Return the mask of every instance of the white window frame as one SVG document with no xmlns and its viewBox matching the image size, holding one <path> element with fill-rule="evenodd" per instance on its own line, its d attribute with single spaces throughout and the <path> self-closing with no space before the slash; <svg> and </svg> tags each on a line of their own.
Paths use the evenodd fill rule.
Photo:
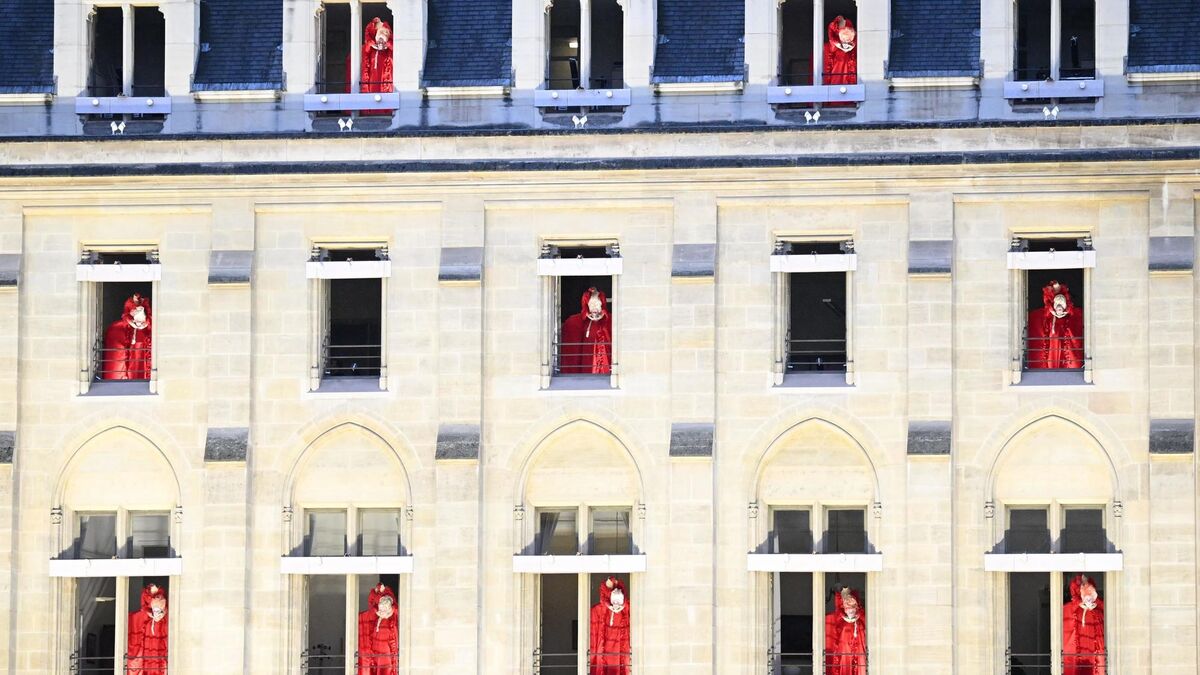
<svg viewBox="0 0 1200 675">
<path fill-rule="evenodd" d="M 1052 548 L 1050 554 L 984 554 L 984 568 L 986 572 L 1003 574 L 1003 579 L 994 585 L 995 601 L 994 606 L 998 608 L 996 646 L 999 660 L 996 665 L 998 673 L 1005 674 L 1005 656 L 1009 648 L 1010 609 L 1009 604 L 1009 574 L 1023 572 L 1047 573 L 1050 579 L 1051 669 L 1049 675 L 1063 675 L 1062 651 L 1063 645 L 1062 622 L 1063 604 L 1060 600 L 1069 581 L 1066 575 L 1076 573 L 1103 575 L 1105 591 L 1105 627 L 1107 662 L 1114 663 L 1120 636 L 1108 628 L 1121 625 L 1115 618 L 1119 611 L 1119 594 L 1113 595 L 1112 581 L 1116 580 L 1110 573 L 1123 571 L 1123 553 L 1095 553 L 1079 554 L 1058 552 L 1066 510 L 1077 508 L 1097 509 L 1103 512 L 1106 539 L 1119 547 L 1113 503 L 1102 504 L 1091 501 L 1050 500 L 1041 502 L 1016 502 L 997 504 L 993 507 L 1003 514 L 1002 518 L 993 518 L 993 542 L 997 547 L 1001 544 L 1014 509 L 1046 509 Z"/>
<path fill-rule="evenodd" d="M 174 546 L 180 541 L 182 514 L 181 506 L 173 509 L 82 509 L 62 514 L 63 520 L 70 523 L 69 527 L 58 527 L 60 535 L 58 550 L 65 551 L 71 546 L 71 557 L 49 559 L 48 576 L 62 580 L 59 587 L 70 629 L 70 638 L 66 645 L 68 657 L 75 652 L 80 635 L 74 618 L 77 614 L 77 588 L 81 579 L 98 578 L 115 578 L 115 594 L 114 669 L 121 667 L 128 645 L 128 618 L 131 611 L 129 600 L 131 578 L 150 576 L 181 577 L 183 569 L 183 559 Z M 165 515 L 168 519 L 172 558 L 128 558 L 125 546 L 132 533 L 132 518 L 136 515 Z M 80 517 L 88 515 L 115 515 L 115 533 L 117 557 L 112 559 L 75 559 L 74 545 L 80 534 L 81 526 Z M 175 672 L 171 664 L 178 648 L 174 633 L 168 636 L 168 672 Z M 168 605 L 172 613 L 179 612 L 174 590 L 169 590 Z"/>
<path fill-rule="evenodd" d="M 162 4 L 158 2 L 127 2 L 107 0 L 85 0 L 81 7 L 87 34 L 87 50 L 83 65 L 84 70 L 82 82 L 89 83 L 94 60 L 95 37 L 94 26 L 95 11 L 100 8 L 116 8 L 122 11 L 122 90 L 119 96 L 104 97 L 94 96 L 78 96 L 75 105 L 77 114 L 171 114 L 171 98 L 164 88 L 164 97 L 134 97 L 132 89 L 134 84 L 134 8 L 154 8 L 163 15 L 165 25 L 167 17 Z M 164 51 L 170 48 L 170 42 L 164 39 Z"/>
<path fill-rule="evenodd" d="M 591 10 L 592 0 L 578 0 L 580 12 L 580 30 L 579 47 L 580 79 L 581 89 L 591 91 L 591 48 L 593 39 L 592 28 L 592 14 Z M 548 82 L 552 47 L 551 42 L 552 29 L 551 24 L 551 14 L 555 0 L 544 0 L 544 42 L 546 77 Z M 608 101 L 591 103 L 591 105 L 629 105 L 627 91 L 620 101 L 613 101 L 614 95 L 607 96 Z M 566 101 L 550 103 L 539 102 L 538 105 L 576 105 Z M 617 4 L 624 15 L 626 0 L 618 0 Z M 617 92 L 621 89 L 610 87 L 600 91 Z M 623 37 L 624 29 L 624 18 L 621 29 Z"/>
<path fill-rule="evenodd" d="M 561 278 L 575 276 L 610 276 L 612 280 L 612 291 L 608 299 L 610 314 L 613 326 L 612 343 L 610 347 L 612 361 L 607 389 L 619 389 L 619 341 L 620 326 L 618 318 L 611 313 L 614 301 L 619 295 L 619 281 L 623 272 L 623 260 L 621 256 L 619 239 L 613 238 L 594 239 L 545 239 L 541 244 L 541 254 L 537 261 L 537 274 L 542 280 L 542 310 L 540 388 L 544 390 L 551 389 L 552 381 L 557 377 L 554 372 L 554 350 L 560 334 L 563 320 L 559 313 L 561 308 Z M 604 247 L 610 250 L 610 257 L 581 259 L 559 257 L 559 249 L 582 247 Z"/>
<path fill-rule="evenodd" d="M 378 379 L 360 378 L 365 382 L 375 382 L 379 391 L 388 391 L 388 280 L 391 275 L 390 247 L 386 241 L 329 242 L 322 241 L 312 243 L 310 258 L 306 263 L 306 274 L 310 287 L 310 371 L 308 387 L 310 392 L 320 392 L 324 378 L 324 365 L 325 343 L 330 331 L 330 281 L 345 279 L 378 279 L 380 283 L 381 304 L 380 309 L 380 358 L 379 375 Z M 325 253 L 332 250 L 375 250 L 382 258 L 370 261 L 346 261 L 324 260 Z"/>
<path fill-rule="evenodd" d="M 281 555 L 280 573 L 288 582 L 295 601 L 291 603 L 295 629 L 290 637 L 293 645 L 288 654 L 289 663 L 295 659 L 288 672 L 298 671 L 308 633 L 309 614 L 307 604 L 309 579 L 314 576 L 345 576 L 345 636 L 344 675 L 353 675 L 357 672 L 356 663 L 358 616 L 359 575 L 399 574 L 396 592 L 401 673 L 408 673 L 409 629 L 412 614 L 408 611 L 411 579 L 415 567 L 413 555 L 406 553 L 412 530 L 410 511 L 402 504 L 362 506 L 333 506 L 315 505 L 284 512 L 292 515 L 288 550 Z M 400 541 L 402 556 L 360 556 L 358 538 L 361 512 L 370 510 L 398 510 L 400 514 Z M 314 556 L 290 555 L 292 550 L 302 550 L 308 512 L 341 512 L 346 518 L 346 551 L 344 556 Z"/>
<path fill-rule="evenodd" d="M 103 340 L 106 317 L 100 316 L 100 283 L 151 282 L 150 296 L 152 323 L 151 348 L 151 372 L 146 391 L 137 393 L 158 394 L 158 379 L 160 331 L 155 328 L 159 311 L 161 269 L 157 244 L 112 245 L 84 244 L 76 269 L 76 279 L 82 286 L 78 295 L 79 375 L 79 395 L 87 395 L 96 385 L 112 384 L 94 381 L 99 364 L 94 362 L 94 349 L 98 340 Z M 147 264 L 98 263 L 96 256 L 106 254 L 147 255 Z"/>
<path fill-rule="evenodd" d="M 1082 378 L 1082 384 L 1092 384 L 1094 380 L 1093 339 L 1095 329 L 1092 306 L 1094 269 L 1097 263 L 1092 232 L 1059 232 L 1013 233 L 1009 250 L 1006 255 L 1006 263 L 1011 275 L 1012 301 L 1010 352 L 1010 384 L 1016 385 L 1022 382 L 1026 352 L 1024 336 L 1028 319 L 1028 271 L 1033 270 L 1082 269 L 1083 275 L 1084 321 L 1084 350 Z M 1080 239 L 1084 242 L 1080 250 L 1033 252 L 1019 250 L 1026 241 L 1039 239 Z"/>
<path fill-rule="evenodd" d="M 791 0 L 795 2 L 811 2 L 813 22 L 812 31 L 812 85 L 774 84 L 768 88 L 768 104 L 805 103 L 859 103 L 865 101 L 865 88 L 856 72 L 856 83 L 831 85 L 824 82 L 824 47 L 826 40 L 825 0 Z M 783 3 L 789 0 L 779 0 L 775 15 L 776 35 L 776 83 L 780 81 L 784 73 L 780 56 L 783 48 Z M 858 14 L 860 0 L 853 0 Z M 856 19 L 856 26 L 860 39 L 862 34 Z M 855 51 L 860 49 L 861 41 L 857 41 Z"/>
<path fill-rule="evenodd" d="M 845 385 L 853 386 L 855 382 L 854 351 L 854 274 L 857 269 L 857 257 L 853 235 L 821 236 L 798 236 L 776 236 L 769 267 L 772 274 L 775 315 L 774 320 L 772 385 L 776 387 L 805 387 L 808 374 L 799 374 L 787 379 L 788 336 L 790 332 L 790 275 L 826 272 L 844 272 L 846 283 L 846 329 L 845 342 L 846 352 Z M 824 244 L 835 243 L 842 245 L 844 252 L 839 254 L 784 254 L 786 245 Z"/>
<path fill-rule="evenodd" d="M 1049 0 L 1050 8 L 1049 26 L 1050 76 L 1049 80 L 1019 80 L 1017 70 L 1017 54 L 1019 50 L 1020 36 L 1017 31 L 1019 26 L 1019 0 L 1012 0 L 1011 6 L 1012 50 L 1010 69 L 1011 76 L 1004 82 L 1004 98 L 1009 99 L 1046 98 L 1096 98 L 1104 96 L 1104 82 L 1097 67 L 1092 78 L 1074 78 L 1066 80 L 1061 79 L 1062 17 L 1062 0 Z M 1094 0 L 1093 5 L 1093 14 L 1099 21 L 1099 8 Z M 1099 39 L 1097 26 L 1093 26 L 1093 41 Z M 1057 116 L 1057 105 L 1053 115 Z"/>
</svg>

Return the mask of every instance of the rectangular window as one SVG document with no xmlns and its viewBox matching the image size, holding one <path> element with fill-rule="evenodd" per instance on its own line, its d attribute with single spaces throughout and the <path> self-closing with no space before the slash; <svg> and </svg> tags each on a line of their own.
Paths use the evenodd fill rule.
<svg viewBox="0 0 1200 675">
<path fill-rule="evenodd" d="M 617 0 L 554 0 L 549 12 L 548 23 L 548 55 L 546 88 L 552 90 L 623 88 L 623 10 Z"/>
<path fill-rule="evenodd" d="M 352 651 L 356 662 L 353 672 L 365 675 L 399 673 L 399 600 L 396 593 L 399 588 L 399 574 L 373 574 L 369 575 L 358 575 L 355 579 L 357 590 L 357 621 L 352 622 L 357 628 L 357 648 Z M 382 619 L 378 612 L 387 597 L 391 597 L 392 619 Z M 378 600 L 373 606 L 370 600 L 373 592 Z M 363 635 L 364 628 L 368 633 Z"/>
<path fill-rule="evenodd" d="M 154 327 L 154 299 L 161 274 L 157 249 L 127 251 L 84 249 L 77 267 L 76 279 L 84 284 L 80 294 L 83 337 L 87 350 L 81 370 L 81 393 L 112 391 L 128 394 L 153 393 L 156 379 Z"/>
<path fill-rule="evenodd" d="M 545 332 L 549 349 L 543 358 L 543 388 L 557 387 L 606 388 L 614 386 L 617 371 L 616 340 L 615 282 L 622 269 L 619 247 L 616 243 L 605 244 L 556 245 L 545 244 L 538 262 L 538 273 L 545 279 L 544 295 L 548 313 Z"/>
<path fill-rule="evenodd" d="M 121 671 L 117 665 L 118 654 L 124 655 L 125 649 L 117 650 L 117 578 L 82 578 L 75 582 L 75 600 L 76 616 L 74 622 L 77 628 L 75 645 L 71 660 L 71 672 L 103 674 L 112 675 Z"/>
<path fill-rule="evenodd" d="M 834 386 L 852 384 L 851 332 L 852 272 L 858 267 L 852 239 L 809 241 L 778 240 L 771 256 L 771 271 L 778 273 L 776 284 L 777 317 L 776 384 L 787 386 Z"/>
<path fill-rule="evenodd" d="M 779 85 L 792 86 L 857 84 L 858 24 L 856 0 L 789 0 L 780 6 L 779 22 L 780 44 Z"/>
<path fill-rule="evenodd" d="M 1051 540 L 1047 508 L 1013 508 L 1008 511 L 1009 519 L 1009 524 L 1004 536 L 1004 553 L 1051 553 Z"/>
<path fill-rule="evenodd" d="M 539 636 L 537 650 L 534 655 L 534 673 L 574 673 L 579 664 L 579 634 L 580 626 L 579 585 L 582 574 L 544 574 L 540 576 L 539 623 Z"/>
<path fill-rule="evenodd" d="M 811 522 L 811 512 L 807 510 L 792 510 L 778 510 L 774 512 L 774 528 L 773 532 L 775 540 L 771 553 L 810 554 L 814 552 L 814 540 Z"/>
<path fill-rule="evenodd" d="M 1095 0 L 1017 0 L 1014 19 L 1015 38 L 1014 79 L 1018 81 L 1030 81 L 1072 79 L 1091 79 L 1095 77 Z M 1059 31 L 1054 30 L 1056 15 L 1059 23 Z"/>
<path fill-rule="evenodd" d="M 1007 666 L 1006 673 L 1051 673 L 1052 658 L 1051 639 L 1050 573 L 1009 573 L 1008 578 L 1009 604 Z"/>
<path fill-rule="evenodd" d="M 1084 325 L 1085 301 L 1085 271 L 1083 267 L 1058 267 L 1050 269 L 1024 269 L 1025 306 L 1024 337 L 1024 370 L 1083 371 L 1086 359 Z M 1085 251 L 1090 246 L 1077 239 L 1025 239 L 1020 246 L 1024 253 L 1043 253 L 1058 257 L 1069 257 L 1072 253 Z"/>
<path fill-rule="evenodd" d="M 134 43 L 133 58 L 133 81 L 131 95 L 137 97 L 158 97 L 165 96 L 165 19 L 158 7 L 137 6 L 132 8 L 133 34 Z"/>
<path fill-rule="evenodd" d="M 114 97 L 124 94 L 123 57 L 123 12 L 121 7 L 95 7 L 91 20 L 91 61 L 88 76 L 88 95 L 94 97 Z"/>
<path fill-rule="evenodd" d="M 90 64 L 88 74 L 88 95 L 94 97 L 132 96 L 137 97 L 165 97 L 165 18 L 157 6 L 132 6 L 128 7 L 95 7 L 90 20 Z M 132 37 L 131 62 L 126 63 L 124 39 L 127 34 Z"/>
<path fill-rule="evenodd" d="M 323 94 L 392 92 L 394 88 L 392 73 L 394 69 L 394 40 L 387 30 L 382 31 L 385 37 L 373 42 L 367 42 L 368 35 L 375 37 L 380 35 L 380 26 L 394 31 L 395 23 L 392 12 L 384 2 L 324 2 L 318 21 L 319 48 L 318 55 L 316 93 Z M 357 74 L 353 70 L 356 60 L 358 64 Z"/>
<path fill-rule="evenodd" d="M 591 626 L 589 620 L 585 634 L 588 644 L 588 663 L 591 668 L 590 672 L 600 672 L 632 673 L 632 651 L 623 651 L 602 639 L 596 642 L 592 641 Z M 589 608 L 594 609 L 601 605 L 600 589 L 611 578 L 618 580 L 628 594 L 631 587 L 630 575 L 625 573 L 611 574 L 595 573 L 585 577 L 589 590 Z M 622 619 L 609 612 L 601 611 L 601 617 L 606 617 L 610 623 L 619 623 Z"/>
<path fill-rule="evenodd" d="M 867 542 L 865 516 L 865 511 L 861 509 L 831 509 L 826 512 L 828 520 L 825 538 L 825 553 L 849 553 L 859 554 L 867 552 Z"/>
<path fill-rule="evenodd" d="M 132 514 L 129 549 L 131 558 L 167 558 L 172 557 L 170 538 L 170 514 Z"/>
<path fill-rule="evenodd" d="M 115 513 L 106 513 L 102 514 L 83 514 L 79 516 L 79 533 L 75 555 L 75 559 L 109 559 L 117 557 L 117 537 L 116 533 L 117 517 Z"/>
<path fill-rule="evenodd" d="M 359 519 L 358 537 L 359 541 L 358 551 L 361 556 L 395 556 L 402 555 L 401 529 L 401 509 L 363 509 L 358 511 Z"/>
<path fill-rule="evenodd" d="M 390 274 L 390 260 L 386 246 L 365 245 L 345 248 L 315 247 L 307 268 L 307 274 L 314 282 L 315 320 L 313 381 L 309 384 L 314 391 L 377 391 L 386 388 L 386 367 L 383 343 L 386 294 L 386 279 Z"/>
<path fill-rule="evenodd" d="M 623 510 L 594 509 L 590 512 L 591 520 L 591 535 L 589 539 L 589 553 L 593 555 L 628 555 L 633 553 L 632 536 L 630 525 L 630 510 Z"/>
<path fill-rule="evenodd" d="M 538 532 L 536 544 L 537 555 L 575 555 L 579 550 L 579 545 L 577 521 L 577 511 L 573 510 L 538 511 Z"/>
<path fill-rule="evenodd" d="M 307 511 L 305 523 L 304 556 L 346 556 L 347 516 L 345 511 Z"/>
<path fill-rule="evenodd" d="M 306 593 L 305 597 L 306 619 L 304 623 L 305 629 L 301 659 L 301 673 L 328 673 L 345 672 L 348 652 L 347 637 L 347 577 L 336 575 L 314 575 L 305 577 Z"/>
<path fill-rule="evenodd" d="M 1100 508 L 1086 508 L 1070 507 L 1063 511 L 1063 525 L 1060 535 L 1060 553 L 1104 553 L 1109 551 L 1104 521 L 1104 510 Z"/>
<path fill-rule="evenodd" d="M 798 573 L 778 573 L 772 575 L 774 614 L 778 619 L 774 631 L 773 646 L 769 654 L 770 672 L 775 674 L 790 673 L 814 675 L 814 575 L 808 572 Z"/>
</svg>

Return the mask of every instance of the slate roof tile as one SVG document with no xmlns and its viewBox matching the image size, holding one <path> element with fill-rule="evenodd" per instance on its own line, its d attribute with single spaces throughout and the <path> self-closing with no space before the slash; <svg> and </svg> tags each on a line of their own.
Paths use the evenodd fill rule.
<svg viewBox="0 0 1200 675">
<path fill-rule="evenodd" d="M 658 43 L 656 47 L 653 83 L 719 81 L 743 81 L 745 72 L 744 40 L 745 26 L 745 0 L 658 0 Z"/>
<path fill-rule="evenodd" d="M 888 66 L 889 76 L 977 76 L 980 72 L 980 3 L 957 0 L 892 0 L 892 30 Z"/>
<path fill-rule="evenodd" d="M 428 0 L 428 43 L 423 74 L 423 86 L 491 86 L 512 84 L 512 0 Z"/>
<path fill-rule="evenodd" d="M 1130 0 L 1130 32 L 1128 50 L 1128 67 L 1131 72 L 1153 72 L 1200 71 L 1200 4 L 1195 0 Z"/>
<path fill-rule="evenodd" d="M 201 0 L 200 51 L 194 79 L 194 90 L 199 91 L 263 89 L 283 89 L 282 61 L 283 3 L 279 0 Z"/>
<path fill-rule="evenodd" d="M 54 0 L 4 0 L 0 5 L 0 65 L 0 93 L 53 93 L 54 86 L 53 65 L 54 20 Z"/>
</svg>

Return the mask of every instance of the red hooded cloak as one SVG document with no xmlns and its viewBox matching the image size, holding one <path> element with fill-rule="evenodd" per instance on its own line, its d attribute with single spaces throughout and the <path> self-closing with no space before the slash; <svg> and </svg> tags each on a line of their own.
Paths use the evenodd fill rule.
<svg viewBox="0 0 1200 675">
<path fill-rule="evenodd" d="M 1082 587 L 1087 579 L 1084 575 L 1077 575 L 1069 584 L 1071 600 L 1063 606 L 1063 675 L 1106 675 L 1106 651 L 1104 629 L 1104 607 L 1103 600 L 1097 597 L 1092 607 L 1085 606 L 1082 596 Z"/>
<path fill-rule="evenodd" d="M 1083 367 L 1083 310 L 1074 306 L 1068 286 L 1052 281 L 1043 288 L 1043 307 L 1031 311 L 1028 316 L 1027 329 L 1028 334 L 1027 365 L 1028 369 L 1077 369 Z M 1053 306 L 1056 297 L 1061 295 L 1065 303 L 1065 314 L 1062 318 L 1055 315 Z"/>
<path fill-rule="evenodd" d="M 360 88 L 361 93 L 391 93 L 393 89 L 393 36 L 390 24 L 375 16 L 365 28 L 362 48 Z M 386 41 L 379 47 L 376 43 L 377 33 L 381 28 L 386 31 Z"/>
<path fill-rule="evenodd" d="M 104 350 L 101 356 L 100 368 L 102 379 L 109 380 L 149 380 L 151 375 L 152 322 L 150 300 L 136 293 L 125 300 L 123 313 L 120 318 L 109 325 L 104 334 Z M 134 308 L 140 306 L 145 310 L 145 321 L 141 324 L 135 323 L 131 314 Z"/>
<path fill-rule="evenodd" d="M 624 584 L 615 577 L 608 577 L 599 587 L 600 601 L 592 607 L 590 615 L 589 668 L 589 675 L 628 675 L 631 671 L 630 604 Z M 626 599 L 620 611 L 616 611 L 611 603 L 612 592 L 618 588 Z"/>
<path fill-rule="evenodd" d="M 857 34 L 852 21 L 839 15 L 829 23 L 827 29 L 828 39 L 824 47 L 823 70 L 823 80 L 826 85 L 857 84 Z"/>
<path fill-rule="evenodd" d="M 359 614 L 358 637 L 358 675 L 399 675 L 398 611 L 393 590 L 381 583 L 370 590 L 368 601 L 368 609 Z M 393 610 L 390 616 L 385 618 L 378 614 L 380 602 L 385 597 L 391 599 Z"/>
<path fill-rule="evenodd" d="M 849 620 L 845 615 L 843 595 L 839 592 L 834 595 L 834 611 L 825 616 L 825 675 L 867 675 L 867 653 L 865 608 L 857 591 L 850 590 L 849 594 L 858 602 L 858 611 L 854 620 Z"/>
<path fill-rule="evenodd" d="M 129 614 L 125 672 L 129 675 L 167 675 L 168 639 L 168 620 L 165 589 L 151 583 L 143 589 L 140 601 L 140 609 Z M 164 602 L 162 618 L 155 621 L 150 604 L 153 599 L 160 599 Z"/>
<path fill-rule="evenodd" d="M 569 316 L 562 326 L 559 353 L 559 371 L 564 374 L 606 374 L 611 373 L 612 321 L 607 309 L 607 299 L 604 293 L 592 287 L 581 296 L 581 313 Z M 601 302 L 600 319 L 592 319 L 589 315 L 588 303 L 594 294 Z"/>
</svg>

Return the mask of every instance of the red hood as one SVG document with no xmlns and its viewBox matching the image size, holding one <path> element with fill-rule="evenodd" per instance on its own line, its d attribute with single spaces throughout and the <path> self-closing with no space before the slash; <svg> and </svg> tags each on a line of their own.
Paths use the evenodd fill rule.
<svg viewBox="0 0 1200 675">
<path fill-rule="evenodd" d="M 368 606 L 371 611 L 377 611 L 382 598 L 387 597 L 392 600 L 393 609 L 396 606 L 395 595 L 392 589 L 383 584 L 378 584 L 370 590 L 368 600 Z"/>
<path fill-rule="evenodd" d="M 593 287 L 585 291 L 581 297 L 581 314 L 585 316 L 588 314 L 588 302 L 593 292 L 598 295 L 602 305 L 603 311 L 607 314 L 607 298 L 604 292 Z"/>
<path fill-rule="evenodd" d="M 164 613 L 167 608 L 167 600 L 165 590 L 161 587 L 154 584 L 146 585 L 141 594 L 140 607 L 142 611 L 149 613 L 151 601 L 156 598 L 162 598 L 164 605 Z"/>
<path fill-rule="evenodd" d="M 855 31 L 853 22 L 851 20 L 839 15 L 834 18 L 827 26 L 827 31 L 828 39 L 832 42 L 841 42 L 839 33 L 841 29 L 845 27 Z M 850 41 L 852 44 L 856 42 L 856 38 Z"/>
<path fill-rule="evenodd" d="M 147 320 L 151 319 L 151 305 L 149 299 L 139 294 L 134 294 L 125 300 L 122 317 L 127 320 L 131 318 L 131 312 L 133 308 L 140 305 L 144 308 Z"/>
<path fill-rule="evenodd" d="M 378 17 L 374 17 L 364 29 L 364 39 L 363 43 L 364 47 L 369 47 L 374 44 L 377 32 L 380 27 L 386 28 L 388 35 L 387 46 L 391 48 L 394 35 L 389 24 Z"/>
<path fill-rule="evenodd" d="M 1074 307 L 1070 292 L 1067 286 L 1052 279 L 1043 289 L 1043 297 L 1044 307 L 1048 309 L 1052 308 L 1053 300 L 1056 294 L 1053 288 L 1056 283 L 1060 284 L 1058 293 L 1062 294 L 1065 298 L 1067 302 L 1067 308 L 1068 314 Z"/>
<path fill-rule="evenodd" d="M 844 614 L 843 603 L 843 598 L 840 591 L 834 593 L 834 601 L 835 609 L 838 614 Z M 859 615 L 862 615 L 864 610 L 862 601 L 858 591 L 854 589 L 850 589 L 850 595 L 855 599 L 858 604 L 859 611 Z"/>
<path fill-rule="evenodd" d="M 611 595 L 613 590 L 619 589 L 625 597 L 626 605 L 630 601 L 625 586 L 621 580 L 615 577 L 609 577 L 604 581 L 600 583 L 599 590 L 600 602 L 602 606 L 607 606 L 611 604 Z M 612 588 L 608 587 L 610 582 L 613 584 Z"/>
</svg>

